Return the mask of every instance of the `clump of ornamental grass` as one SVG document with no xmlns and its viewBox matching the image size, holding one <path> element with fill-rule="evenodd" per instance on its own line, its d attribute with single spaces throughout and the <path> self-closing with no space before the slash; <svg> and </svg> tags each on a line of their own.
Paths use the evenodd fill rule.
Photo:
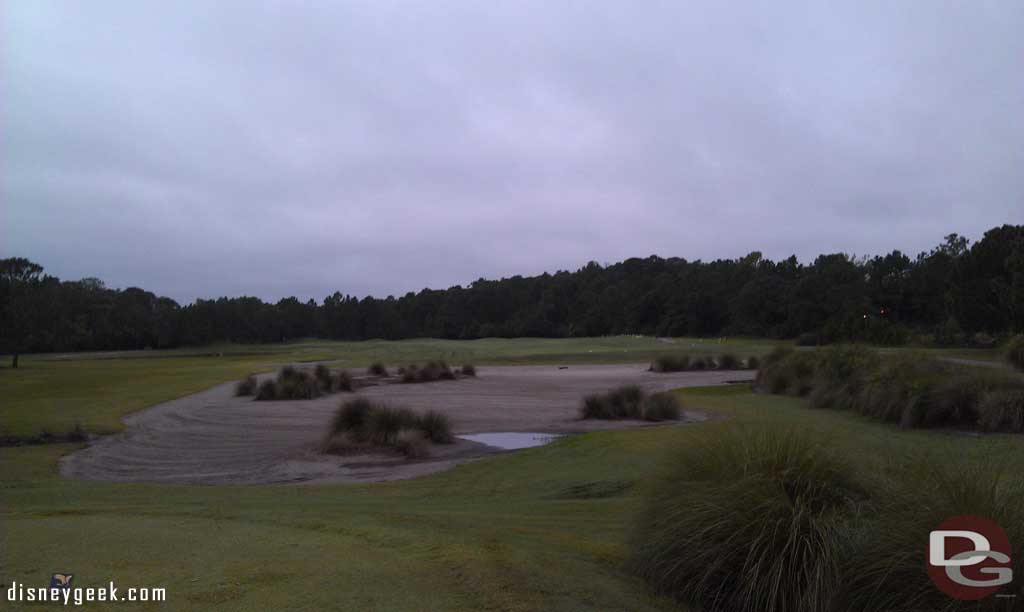
<svg viewBox="0 0 1024 612">
<path fill-rule="evenodd" d="M 470 363 L 466 363 L 461 366 L 461 373 L 465 376 L 472 377 L 476 377 L 476 369 L 474 365 Z"/>
<path fill-rule="evenodd" d="M 580 418 L 587 419 L 621 420 L 625 419 L 658 421 L 665 420 L 678 420 L 682 415 L 682 410 L 676 398 L 670 394 L 664 393 L 649 396 L 637 385 L 626 385 L 602 394 L 592 394 L 584 397 L 580 407 Z"/>
<path fill-rule="evenodd" d="M 683 411 L 679 401 L 672 393 L 658 393 L 646 397 L 643 403 L 642 410 L 643 420 L 652 421 L 679 420 L 683 416 Z"/>
<path fill-rule="evenodd" d="M 343 403 L 330 421 L 322 448 L 324 452 L 334 454 L 346 454 L 382 450 L 398 452 L 410 458 L 422 457 L 429 453 L 429 444 L 448 444 L 454 442 L 449 419 L 443 414 L 433 411 L 418 415 L 406 408 L 397 408 L 375 403 L 365 398 L 354 398 Z"/>
<path fill-rule="evenodd" d="M 383 363 L 379 362 L 373 362 L 368 368 L 367 373 L 372 376 L 383 377 L 389 376 L 389 372 Z"/>
<path fill-rule="evenodd" d="M 766 356 L 760 366 L 755 382 L 755 387 L 759 389 L 770 393 L 803 396 L 809 394 L 812 389 L 812 381 L 815 371 L 816 358 L 813 352 L 799 352 L 789 348 L 780 348 L 775 349 Z"/>
<path fill-rule="evenodd" d="M 719 356 L 716 362 L 717 369 L 726 370 L 732 370 L 739 369 L 740 363 L 739 359 L 733 354 L 726 353 Z"/>
<path fill-rule="evenodd" d="M 877 371 L 880 361 L 877 352 L 867 347 L 856 345 L 838 345 L 830 348 L 823 349 L 818 353 L 813 375 L 812 389 L 808 398 L 810 406 L 816 408 L 852 409 L 871 376 Z"/>
<path fill-rule="evenodd" d="M 252 374 L 237 383 L 235 387 L 235 396 L 252 396 L 256 391 L 258 386 L 257 379 Z"/>
<path fill-rule="evenodd" d="M 1017 433 L 1024 433 L 1024 390 L 1019 390 L 1004 389 L 985 392 L 978 401 L 977 410 L 979 417 L 979 427 L 984 431 L 993 431 Z"/>
<path fill-rule="evenodd" d="M 325 394 L 341 391 L 352 391 L 354 387 L 352 379 L 347 371 L 341 370 L 336 374 L 332 373 L 328 367 L 319 363 L 312 372 L 297 369 L 292 366 L 286 366 L 281 369 L 274 380 L 264 380 L 256 389 L 255 399 L 260 401 L 279 400 L 305 400 L 317 398 Z"/>
<path fill-rule="evenodd" d="M 840 584 L 844 545 L 844 530 L 865 490 L 851 467 L 814 436 L 800 431 L 780 428 L 719 427 L 687 439 L 687 444 L 678 449 L 647 489 L 644 505 L 629 540 L 629 567 L 658 591 L 704 612 L 831 612 L 832 599 Z"/>
<path fill-rule="evenodd" d="M 967 602 L 954 600 L 936 588 L 924 569 L 924 543 L 928 542 L 930 532 L 951 517 L 965 515 L 981 516 L 992 520 L 1004 529 L 1012 545 L 1024 540 L 1024 487 L 1011 471 L 1002 466 L 985 463 L 951 461 L 948 456 L 921 456 L 893 471 L 898 476 L 874 484 L 874 499 L 850 528 L 842 564 L 842 587 L 837 590 L 836 612 L 946 612 L 974 610 L 1008 610 L 1005 600 L 991 597 L 982 602 Z M 1019 600 L 1024 596 L 1024 582 L 1016 580 L 1003 591 Z M 1024 556 L 1011 554 L 1015 578 L 1024 572 Z"/>
<path fill-rule="evenodd" d="M 755 370 L 759 369 L 760 365 L 760 359 L 756 356 L 751 356 L 747 358 L 745 364 L 746 368 L 750 370 Z"/>
<path fill-rule="evenodd" d="M 690 359 L 688 355 L 660 355 L 654 359 L 649 369 L 651 371 L 662 373 L 665 372 L 676 372 L 688 370 L 690 366 Z"/>
<path fill-rule="evenodd" d="M 433 361 L 429 361 L 422 365 L 411 364 L 399 369 L 399 374 L 403 383 L 421 383 L 432 382 L 440 380 L 454 380 L 456 376 L 447 363 L 442 360 L 437 360 Z"/>
</svg>

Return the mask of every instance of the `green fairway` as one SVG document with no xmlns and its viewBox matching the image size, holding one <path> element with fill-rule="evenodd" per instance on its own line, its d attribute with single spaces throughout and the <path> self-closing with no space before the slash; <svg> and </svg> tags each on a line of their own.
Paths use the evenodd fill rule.
<svg viewBox="0 0 1024 612">
<path fill-rule="evenodd" d="M 603 338 L 560 339 L 489 339 L 462 341 L 427 339 L 416 340 L 352 342 L 311 341 L 272 345 L 225 345 L 175 350 L 24 356 L 18 369 L 0 368 L 0 438 L 32 436 L 45 432 L 64 435 L 78 424 L 91 433 L 112 433 L 122 429 L 121 417 L 151 405 L 196 392 L 222 382 L 238 379 L 249 373 L 273 369 L 278 364 L 290 362 L 333 361 L 347 367 L 364 367 L 376 360 L 391 364 L 442 358 L 454 364 L 469 362 L 478 364 L 555 363 L 605 363 L 646 361 L 659 354 L 675 351 L 710 354 L 732 352 L 743 357 L 766 352 L 775 344 L 762 340 L 738 339 L 724 341 L 676 338 L 669 342 L 647 337 L 619 336 Z"/>
<path fill-rule="evenodd" d="M 55 476 L 56 459 L 74 446 L 56 445 L 0 449 L 0 473 L 4 474 L 2 512 L 4 533 L 0 577 L 33 585 L 44 584 L 52 571 L 74 571 L 78 585 L 99 585 L 111 580 L 123 586 L 166 586 L 169 609 L 223 609 L 494 610 L 671 610 L 672 603 L 649 596 L 644 586 L 621 569 L 626 535 L 643 483 L 669 449 L 711 429 L 770 421 L 790 423 L 827 437 L 850 458 L 880 474 L 926 452 L 959 457 L 964 461 L 1009 462 L 1014 470 L 1024 468 L 1024 441 L 1012 436 L 977 437 L 950 433 L 903 431 L 845 413 L 808 410 L 800 399 L 753 394 L 741 387 L 686 390 L 679 395 L 687 405 L 717 411 L 731 418 L 706 424 L 599 433 L 570 437 L 549 446 L 491 458 L 413 481 L 355 486 L 259 486 L 237 487 L 163 486 L 66 481 Z"/>
<path fill-rule="evenodd" d="M 626 540 L 645 482 L 671 449 L 716 428 L 783 422 L 814 432 L 879 478 L 923 457 L 942 457 L 1024 470 L 1024 441 L 1018 436 L 977 436 L 943 432 L 905 431 L 842 412 L 808 409 L 802 399 L 754 394 L 742 386 L 678 391 L 685 405 L 729 417 L 702 424 L 597 433 L 568 437 L 546 447 L 496 456 L 418 480 L 362 485 L 314 486 L 200 486 L 125 484 L 63 480 L 56 475 L 58 458 L 79 446 L 67 444 L 0 448 L 0 582 L 45 586 L 51 572 L 74 572 L 76 586 L 120 585 L 166 587 L 169 601 L 159 609 L 183 610 L 322 609 L 386 610 L 669 610 L 674 603 L 650 595 L 644 584 L 623 570 Z M 128 412 L 286 361 L 335 360 L 358 367 L 378 358 L 389 363 L 439 357 L 483 363 L 642 361 L 664 351 L 752 354 L 765 352 L 772 344 L 758 341 L 713 343 L 682 339 L 670 344 L 648 338 L 625 337 L 581 340 L 490 340 L 459 342 L 429 340 L 363 343 L 308 342 L 270 347 L 231 347 L 69 359 L 43 355 L 24 360 L 24 370 L 1 373 L 4 426 L 26 434 L 78 420 L 94 431 L 114 431 Z"/>
</svg>

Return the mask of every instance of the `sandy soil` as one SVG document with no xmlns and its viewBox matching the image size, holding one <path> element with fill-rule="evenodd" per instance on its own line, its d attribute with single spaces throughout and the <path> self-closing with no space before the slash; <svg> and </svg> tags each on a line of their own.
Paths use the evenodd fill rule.
<svg viewBox="0 0 1024 612">
<path fill-rule="evenodd" d="M 337 405 L 352 394 L 335 394 L 314 400 L 263 402 L 233 397 L 233 382 L 143 410 L 126 418 L 126 432 L 99 439 L 87 448 L 65 457 L 60 468 L 66 477 L 102 480 L 214 484 L 377 481 L 409 478 L 446 469 L 458 463 L 503 451 L 462 439 L 453 445 L 435 445 L 429 459 L 413 461 L 382 454 L 339 457 L 323 455 L 315 450 Z M 647 364 L 624 365 L 522 366 L 478 367 L 478 377 L 421 384 L 385 384 L 359 389 L 358 394 L 416 410 L 435 409 L 449 414 L 456 434 L 508 431 L 562 433 L 651 425 L 635 421 L 579 421 L 576 416 L 581 396 L 631 382 L 652 391 L 752 379 L 753 372 L 694 372 L 657 374 L 646 371 Z M 704 414 L 690 411 L 687 421 L 703 420 Z"/>
</svg>

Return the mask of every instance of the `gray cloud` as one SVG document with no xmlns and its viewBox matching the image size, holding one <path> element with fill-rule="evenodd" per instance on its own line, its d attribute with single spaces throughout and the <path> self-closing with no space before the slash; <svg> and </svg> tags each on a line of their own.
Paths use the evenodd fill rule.
<svg viewBox="0 0 1024 612">
<path fill-rule="evenodd" d="M 656 2 L 251 3 L 61 2 L 26 0 L 3 3 L 0 123 L 0 254 L 29 256 L 60 277 L 100 276 L 113 286 L 137 285 L 183 300 L 221 295 L 322 297 L 332 291 L 384 295 L 511 274 L 531 274 L 651 254 L 709 259 L 760 250 L 772 258 L 840 251 L 869 255 L 899 248 L 916 254 L 953 230 L 974 238 L 993 225 L 1024 222 L 1024 84 L 1019 67 L 1024 51 L 1022 3 L 882 2 L 744 4 Z"/>
</svg>

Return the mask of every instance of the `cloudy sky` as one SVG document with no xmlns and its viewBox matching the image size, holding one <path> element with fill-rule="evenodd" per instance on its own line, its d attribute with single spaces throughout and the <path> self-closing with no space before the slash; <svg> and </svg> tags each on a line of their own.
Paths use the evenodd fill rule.
<svg viewBox="0 0 1024 612">
<path fill-rule="evenodd" d="M 926 250 L 954 230 L 974 240 L 992 226 L 1024 220 L 1024 2 L 761 2 L 388 2 L 193 2 L 4 0 L 0 16 L 0 256 L 27 256 L 62 278 L 100 277 L 113 287 L 140 286 L 182 301 L 224 295 L 323 297 L 334 291 L 383 296 L 516 274 L 533 274 L 652 254 L 710 260 L 760 250 L 772 258 L 840 251 L 858 254 Z"/>
</svg>

